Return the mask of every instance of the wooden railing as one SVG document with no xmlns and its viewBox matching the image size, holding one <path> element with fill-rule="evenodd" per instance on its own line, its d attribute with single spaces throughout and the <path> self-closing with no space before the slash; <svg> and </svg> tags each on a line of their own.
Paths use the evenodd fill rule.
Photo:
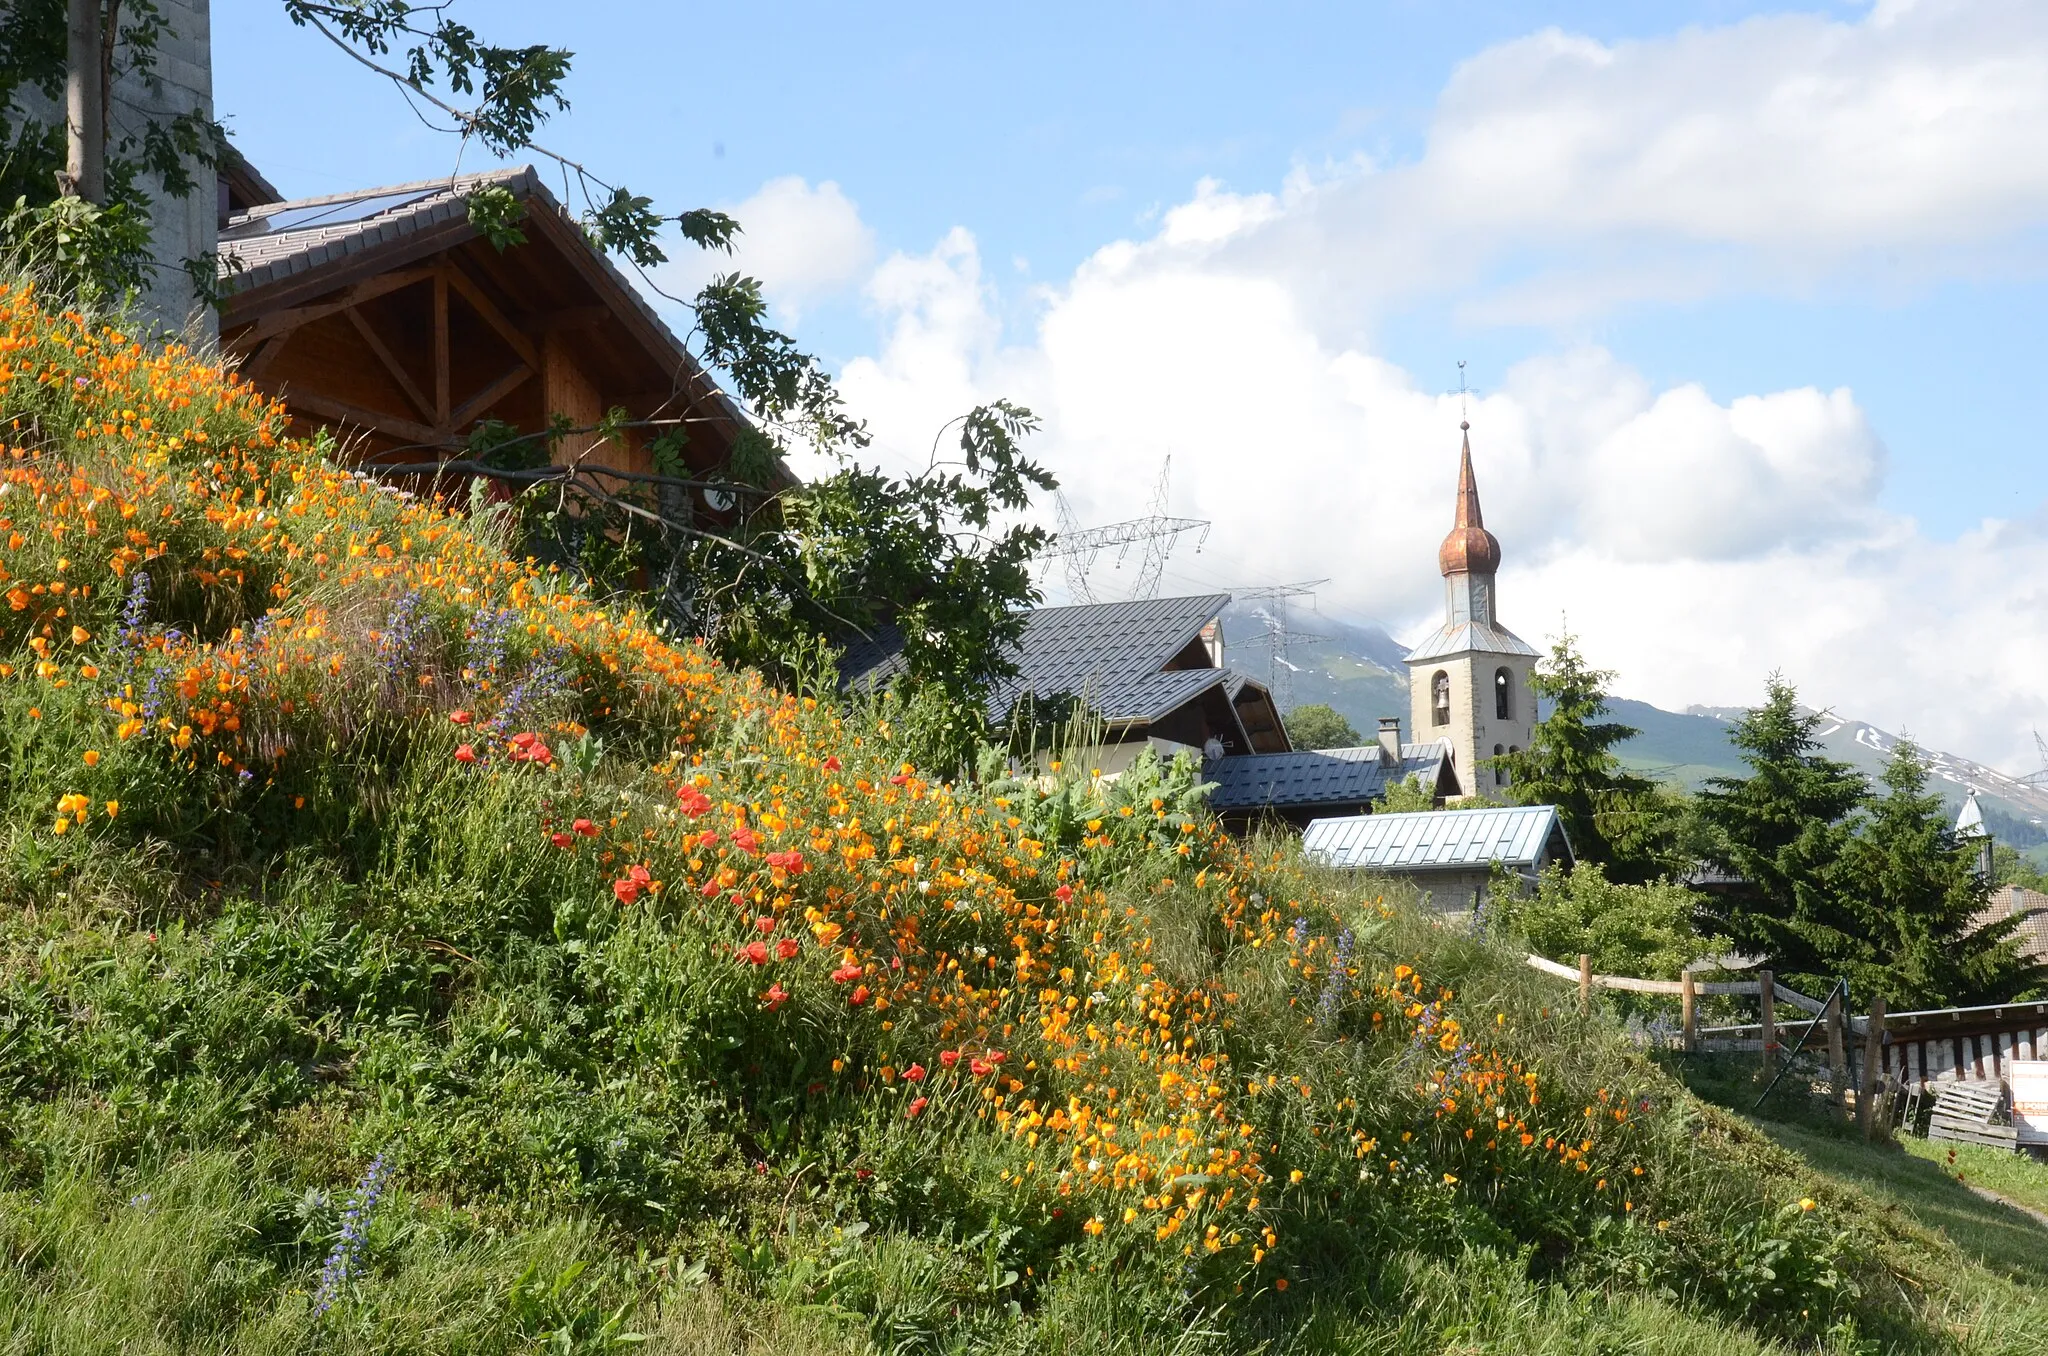
<svg viewBox="0 0 2048 1356">
<path fill-rule="evenodd" d="M 1885 1117 L 1874 1112 L 1875 1098 L 1883 1090 L 1956 1080 L 2002 1078 L 2013 1059 L 2048 1059 L 2048 1001 L 1888 1013 L 1881 998 L 1874 999 L 1867 1018 L 1844 1012 L 1840 989 L 1821 1001 L 1777 983 L 1769 970 L 1760 970 L 1755 980 L 1700 981 L 1689 972 L 1671 981 L 1593 974 L 1589 955 L 1580 955 L 1577 969 L 1531 954 L 1525 960 L 1532 969 L 1578 984 L 1581 1011 L 1589 1009 L 1594 989 L 1677 996 L 1681 1004 L 1681 1047 L 1688 1052 L 1752 1052 L 1760 1055 L 1766 1082 L 1771 1079 L 1788 1037 L 1794 1050 L 1813 1043 L 1816 1025 L 1822 1029 L 1833 1097 L 1844 1103 L 1848 1087 L 1856 1088 L 1856 1113 L 1867 1134 L 1882 1132 Z M 1760 1017 L 1756 1023 L 1699 1027 L 1695 1000 L 1702 995 L 1755 997 Z M 1778 1003 L 1811 1014 L 1806 1020 L 1777 1021 Z"/>
</svg>

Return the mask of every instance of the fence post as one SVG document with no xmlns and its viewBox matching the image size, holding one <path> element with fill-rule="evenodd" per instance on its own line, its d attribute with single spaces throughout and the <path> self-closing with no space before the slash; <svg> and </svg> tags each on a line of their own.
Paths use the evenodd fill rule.
<svg viewBox="0 0 2048 1356">
<path fill-rule="evenodd" d="M 1882 995 L 1873 997 L 1864 1043 L 1862 1076 L 1858 1088 L 1858 1125 L 1866 1139 L 1876 1138 L 1880 1130 L 1875 1117 L 1878 1088 L 1883 1081 L 1882 1052 L 1885 1006 Z"/>
<path fill-rule="evenodd" d="M 1696 982 L 1692 971 L 1684 970 L 1681 976 L 1683 1049 L 1688 1053 L 1696 1053 L 1698 1045 L 1696 1013 Z"/>
<path fill-rule="evenodd" d="M 1592 985 L 1592 973 L 1590 955 L 1582 952 L 1579 957 L 1579 989 L 1580 1007 L 1582 1015 L 1588 1014 L 1590 1009 L 1590 996 Z"/>
<path fill-rule="evenodd" d="M 1844 1053 L 1843 1028 L 1845 1013 L 1841 986 L 1837 984 L 1830 994 L 1821 1018 L 1826 1024 L 1832 1100 L 1838 1110 L 1846 1107 L 1846 1067 Z"/>
<path fill-rule="evenodd" d="M 1771 970 L 1759 971 L 1760 1030 L 1762 1049 L 1762 1076 L 1767 1081 L 1772 1077 L 1774 1070 L 1774 1058 L 1776 1042 L 1774 975 Z"/>
</svg>

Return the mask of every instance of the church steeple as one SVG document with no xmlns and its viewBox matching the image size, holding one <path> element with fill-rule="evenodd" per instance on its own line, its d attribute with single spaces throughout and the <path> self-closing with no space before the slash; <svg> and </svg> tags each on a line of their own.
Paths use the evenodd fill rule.
<svg viewBox="0 0 2048 1356">
<path fill-rule="evenodd" d="M 1501 560 L 1501 550 L 1497 539 L 1485 529 L 1473 467 L 1469 436 L 1469 422 L 1460 422 L 1464 437 L 1453 527 L 1439 550 L 1440 572 L 1447 577 L 1458 573 L 1488 575 L 1497 573 Z"/>
</svg>

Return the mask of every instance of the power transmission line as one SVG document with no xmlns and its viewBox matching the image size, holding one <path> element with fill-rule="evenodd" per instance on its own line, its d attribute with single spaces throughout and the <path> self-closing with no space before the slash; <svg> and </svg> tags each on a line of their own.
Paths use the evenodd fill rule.
<svg viewBox="0 0 2048 1356">
<path fill-rule="evenodd" d="M 1093 528 L 1081 529 L 1064 494 L 1056 497 L 1058 533 L 1040 554 L 1040 560 L 1065 559 L 1068 590 L 1074 602 L 1098 602 L 1090 582 L 1091 570 L 1103 550 L 1115 549 L 1115 568 L 1120 568 L 1133 545 L 1142 545 L 1143 551 L 1136 583 L 1129 596 L 1136 599 L 1156 596 L 1166 560 L 1182 535 L 1198 532 L 1196 550 L 1199 554 L 1212 526 L 1210 521 L 1167 515 L 1171 456 L 1163 464 L 1147 516 Z"/>
<path fill-rule="evenodd" d="M 1327 578 L 1300 583 L 1230 591 L 1234 601 L 1264 601 L 1269 605 L 1261 611 L 1266 625 L 1265 638 L 1269 647 L 1268 688 L 1276 706 L 1284 712 L 1292 707 L 1294 664 L 1287 658 L 1290 645 L 1328 641 L 1330 636 L 1292 630 L 1288 610 L 1289 600 L 1304 597 L 1313 599 L 1318 586 L 1329 583 Z"/>
</svg>

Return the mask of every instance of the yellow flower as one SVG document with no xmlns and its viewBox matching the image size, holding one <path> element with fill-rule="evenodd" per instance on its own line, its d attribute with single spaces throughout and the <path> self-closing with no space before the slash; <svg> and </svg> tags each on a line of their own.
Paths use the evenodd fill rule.
<svg viewBox="0 0 2048 1356">
<path fill-rule="evenodd" d="M 89 809 L 90 803 L 89 798 L 77 793 L 68 793 L 58 799 L 56 808 L 59 814 L 65 816 L 77 816 Z"/>
<path fill-rule="evenodd" d="M 1304 1172 L 1299 1169 L 1291 1171 L 1289 1179 L 1291 1183 L 1298 1184 L 1303 1180 Z"/>
<path fill-rule="evenodd" d="M 74 645 L 82 645 L 91 639 L 90 634 L 83 626 L 74 625 L 70 634 L 71 640 Z"/>
<path fill-rule="evenodd" d="M 70 818 L 60 816 L 54 822 L 52 828 L 53 833 L 60 836 L 66 833 L 71 826 Z"/>
<path fill-rule="evenodd" d="M 1128 1224 L 1135 1221 L 1138 1217 L 1139 1211 L 1134 1207 L 1127 1207 L 1123 1215 L 1123 1221 Z"/>
<path fill-rule="evenodd" d="M 114 800 L 107 800 L 104 806 L 107 817 L 111 819 L 117 816 L 120 806 L 118 801 Z"/>
<path fill-rule="evenodd" d="M 1098 1216 L 1090 1219 L 1083 1227 L 1085 1232 L 1092 1236 L 1100 1235 L 1105 1227 L 1103 1220 Z"/>
<path fill-rule="evenodd" d="M 83 755 L 83 760 L 86 766 L 91 767 L 96 767 L 100 761 L 101 755 L 95 750 L 87 750 Z"/>
<path fill-rule="evenodd" d="M 1816 1207 L 1816 1203 L 1811 1197 L 1801 1198 L 1798 1203 L 1799 1207 L 1802 1212 L 1810 1212 Z"/>
<path fill-rule="evenodd" d="M 1453 1174 L 1447 1172 L 1443 1174 L 1443 1183 L 1446 1185 L 1454 1185 L 1458 1183 L 1459 1179 Z"/>
</svg>

